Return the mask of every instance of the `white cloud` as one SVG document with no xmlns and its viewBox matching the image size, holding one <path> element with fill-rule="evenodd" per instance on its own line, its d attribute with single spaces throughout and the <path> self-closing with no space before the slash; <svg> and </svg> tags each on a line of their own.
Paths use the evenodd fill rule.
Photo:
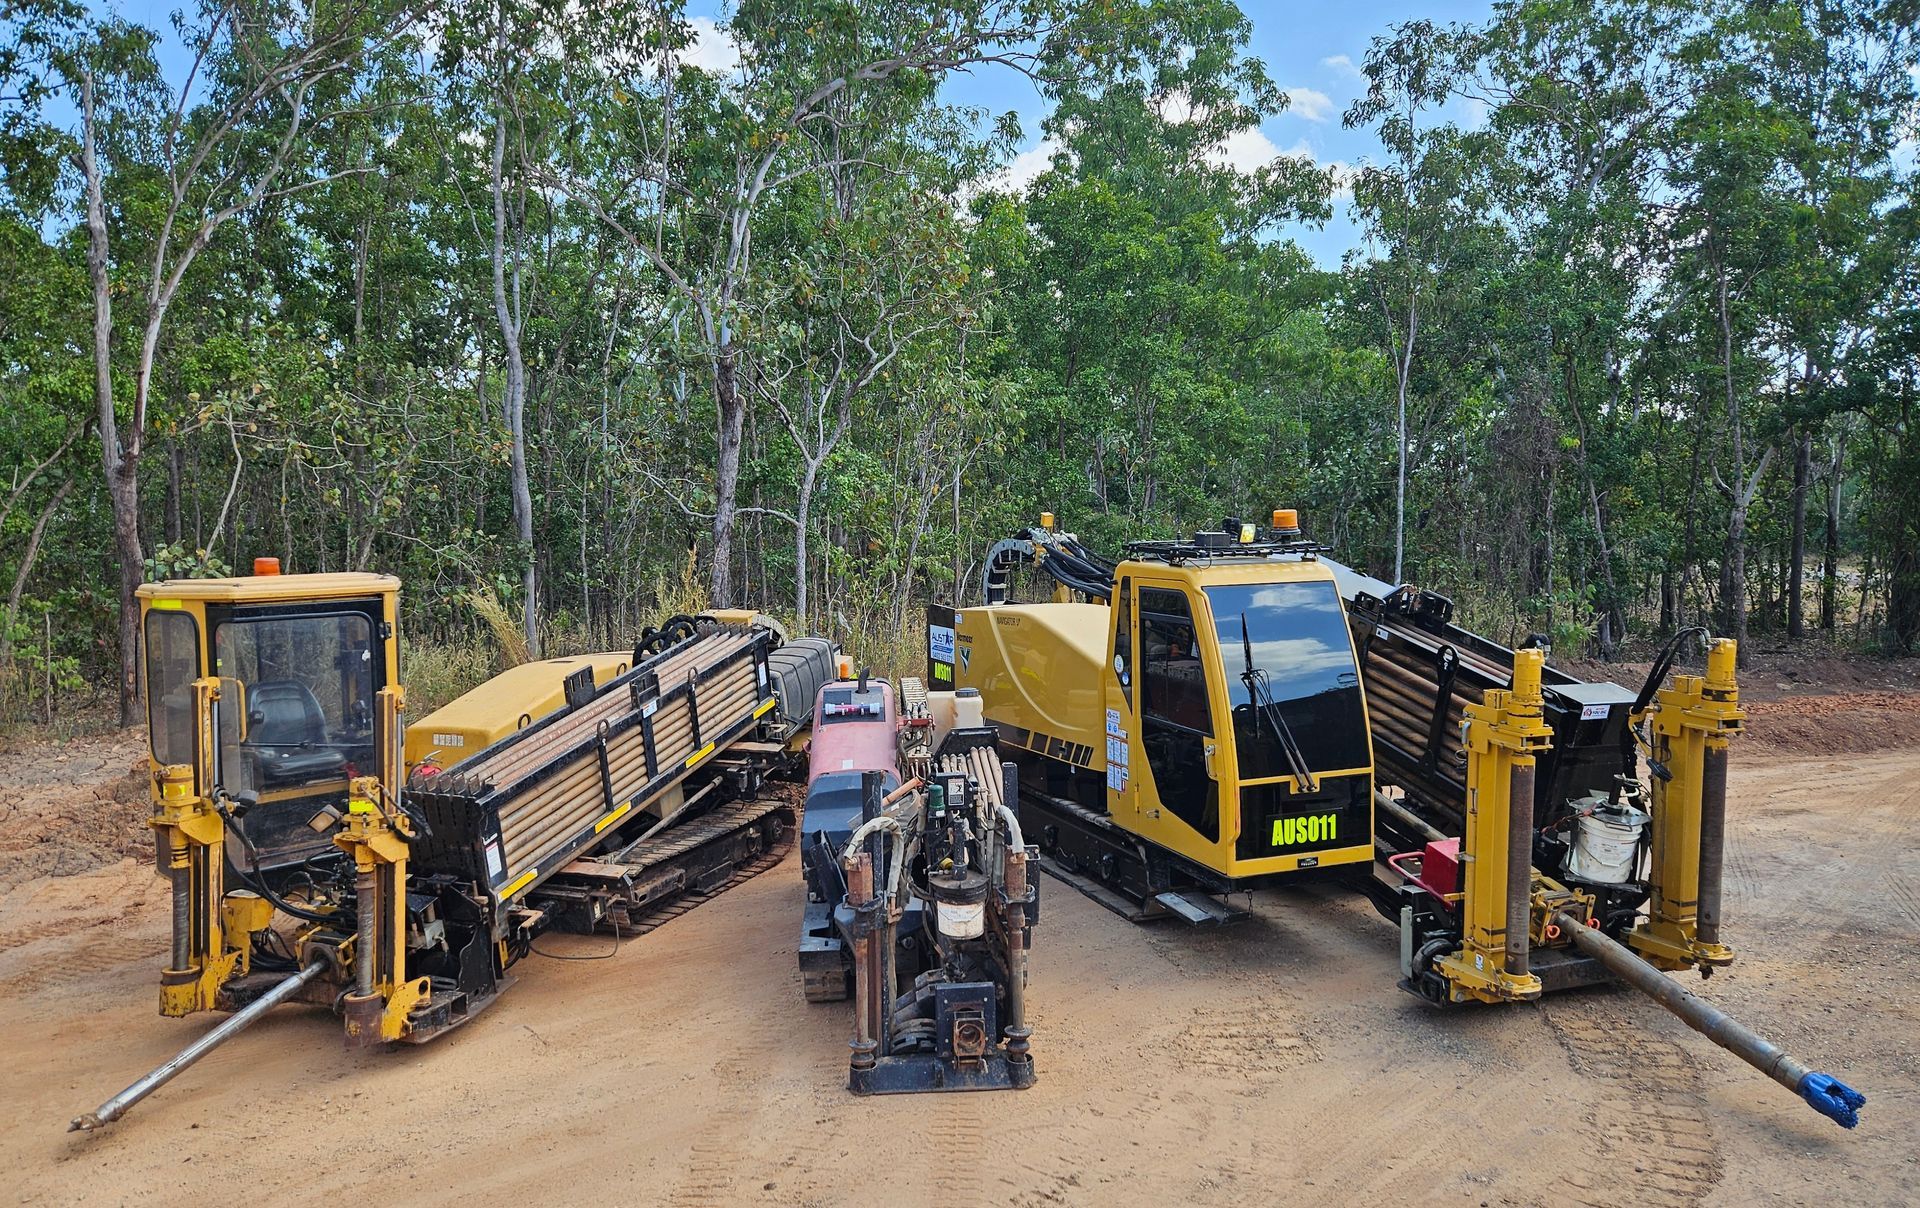
<svg viewBox="0 0 1920 1208">
<path fill-rule="evenodd" d="M 1249 174 L 1267 166 L 1283 153 L 1258 127 L 1248 127 L 1229 134 L 1219 145 L 1209 150 L 1204 157 L 1215 166 L 1230 168 L 1244 174 Z"/>
<path fill-rule="evenodd" d="M 1364 79 L 1364 74 L 1347 54 L 1339 54 L 1323 58 L 1320 63 L 1336 75 L 1355 80 Z"/>
<path fill-rule="evenodd" d="M 974 188 L 966 190 L 962 202 L 979 193 L 994 192 L 1023 195 L 1036 178 L 1051 168 L 1053 158 L 1064 148 L 1059 139 L 1049 136 L 1034 147 L 1019 153 L 1004 167 L 980 180 Z"/>
<path fill-rule="evenodd" d="M 1162 120 L 1171 124 L 1187 124 L 1201 116 L 1188 93 L 1183 88 L 1156 95 L 1150 102 L 1156 113 Z"/>
<path fill-rule="evenodd" d="M 691 19 L 690 24 L 694 33 L 693 41 L 681 53 L 681 62 L 712 74 L 729 75 L 740 66 L 739 46 L 729 31 L 722 29 L 711 17 L 699 16 Z"/>
<path fill-rule="evenodd" d="M 1324 123 L 1334 113 L 1334 102 L 1326 93 L 1306 87 L 1293 87 L 1285 90 L 1289 103 L 1286 112 L 1297 115 L 1307 121 L 1317 123 Z"/>
</svg>

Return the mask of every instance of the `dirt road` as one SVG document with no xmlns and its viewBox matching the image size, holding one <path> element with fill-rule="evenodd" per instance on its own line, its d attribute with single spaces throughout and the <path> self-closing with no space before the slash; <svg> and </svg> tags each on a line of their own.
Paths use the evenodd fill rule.
<svg viewBox="0 0 1920 1208">
<path fill-rule="evenodd" d="M 6 1012 L 0 1169 L 19 1203 L 185 1203 L 213 1196 L 271 1203 L 417 1202 L 478 1195 L 491 1202 L 597 1204 L 1150 1204 L 1367 1203 L 1667 1205 L 1781 1203 L 1905 1204 L 1920 1193 L 1920 855 L 1920 746 L 1808 758 L 1759 745 L 1736 752 L 1728 874 L 1728 933 L 1742 954 L 1735 968 L 1696 988 L 1806 1059 L 1869 1092 L 1864 1126 L 1848 1134 L 1627 991 L 1590 991 L 1527 1007 L 1437 1012 L 1396 989 L 1396 935 L 1358 901 L 1324 890 L 1262 896 L 1250 924 L 1218 932 L 1132 928 L 1049 880 L 1031 995 L 1040 1083 L 1027 1093 L 856 1100 L 842 1090 L 847 1022 L 840 1007 L 803 1005 L 792 957 L 801 889 L 793 861 L 598 961 L 530 960 L 515 988 L 466 1030 L 423 1049 L 347 1055 L 335 1019 L 307 1008 L 285 1008 L 100 1135 L 68 1135 L 64 1125 L 210 1025 L 155 1015 L 155 976 L 166 947 L 164 894 L 147 866 L 130 858 L 83 874 L 25 880 L 0 899 L 0 1004 Z M 542 947 L 580 957 L 610 951 L 606 939 L 555 937 Z M 41 787 L 11 785 L 15 813 L 33 814 Z"/>
</svg>

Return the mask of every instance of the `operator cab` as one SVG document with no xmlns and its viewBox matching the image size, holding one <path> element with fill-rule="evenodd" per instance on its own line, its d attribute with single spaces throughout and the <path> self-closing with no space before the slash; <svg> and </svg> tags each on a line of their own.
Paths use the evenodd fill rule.
<svg viewBox="0 0 1920 1208">
<path fill-rule="evenodd" d="M 1369 857 L 1372 758 L 1365 701 L 1345 611 L 1332 575 L 1315 559 L 1320 547 L 1294 540 L 1255 542 L 1223 533 L 1199 533 L 1189 542 L 1135 542 L 1116 569 L 1111 641 L 1117 700 L 1110 702 L 1108 811 L 1124 824 L 1234 879 Z"/>
<path fill-rule="evenodd" d="M 267 573 L 242 578 L 166 581 L 141 587 L 151 756 L 157 784 L 168 767 L 190 767 L 197 795 L 223 797 L 240 814 L 235 841 L 227 846 L 228 863 L 236 870 L 283 868 L 334 849 L 329 838 L 306 825 L 324 807 L 343 808 L 351 778 L 378 774 L 375 695 L 397 680 L 395 627 L 398 580 L 373 574 L 287 575 Z M 197 716 L 196 680 L 210 688 L 206 717 Z M 196 738 L 204 724 L 213 736 L 203 752 Z"/>
</svg>

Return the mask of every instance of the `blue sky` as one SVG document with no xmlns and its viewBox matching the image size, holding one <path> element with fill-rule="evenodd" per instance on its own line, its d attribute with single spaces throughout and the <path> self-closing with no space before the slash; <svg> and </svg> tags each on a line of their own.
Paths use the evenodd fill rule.
<svg viewBox="0 0 1920 1208">
<path fill-rule="evenodd" d="M 1363 3 L 1281 4 L 1242 0 L 1254 28 L 1250 52 L 1265 63 L 1270 77 L 1294 98 L 1288 109 L 1225 150 L 1230 161 L 1253 162 L 1280 153 L 1308 155 L 1321 164 L 1354 165 L 1378 156 L 1381 147 L 1368 131 L 1344 129 L 1340 116 L 1363 88 L 1358 69 L 1372 40 L 1398 22 L 1423 18 L 1439 23 L 1484 19 L 1491 12 L 1491 0 L 1432 0 L 1396 7 Z M 991 113 L 1017 112 L 1027 133 L 1022 155 L 1009 168 L 1015 178 L 1044 168 L 1047 151 L 1039 146 L 1039 130 L 1046 108 L 1029 80 L 1010 70 L 990 69 L 955 78 L 944 93 L 954 103 L 983 107 Z M 1360 238 L 1342 199 L 1324 228 L 1295 227 L 1285 230 L 1324 266 L 1333 267 Z M 96 7 L 117 9 L 125 17 L 171 33 L 170 14 L 181 0 L 96 0 Z M 688 7 L 708 36 L 702 50 L 721 66 L 727 51 L 710 37 L 714 19 L 722 16 L 726 6 L 721 0 L 692 0 Z"/>
<path fill-rule="evenodd" d="M 1270 77 L 1293 98 L 1287 110 L 1261 125 L 1259 136 L 1229 150 L 1233 159 L 1270 157 L 1274 152 L 1311 155 L 1320 164 L 1354 165 L 1379 156 L 1381 145 L 1367 130 L 1346 130 L 1340 117 L 1365 86 L 1358 69 L 1372 40 L 1397 23 L 1424 18 L 1439 24 L 1487 19 L 1493 0 L 1435 0 L 1402 6 L 1363 3 L 1280 4 L 1241 0 L 1254 29 L 1249 52 L 1265 64 Z M 1030 82 L 1010 71 L 992 71 L 958 79 L 946 94 L 957 103 L 983 106 L 994 112 L 1018 111 L 1027 134 L 1027 161 L 1015 166 L 1045 168 L 1038 132 L 1046 109 Z M 1322 266 L 1333 267 L 1361 239 L 1342 197 L 1331 221 L 1320 228 L 1293 226 L 1283 233 L 1302 245 Z M 1447 113 L 1441 116 L 1468 121 L 1471 115 Z"/>
</svg>

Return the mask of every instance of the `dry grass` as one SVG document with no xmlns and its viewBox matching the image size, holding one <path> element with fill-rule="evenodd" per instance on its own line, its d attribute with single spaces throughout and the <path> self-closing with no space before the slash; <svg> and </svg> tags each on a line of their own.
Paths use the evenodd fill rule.
<svg viewBox="0 0 1920 1208">
<path fill-rule="evenodd" d="M 711 607 L 711 598 L 706 584 L 700 576 L 696 550 L 690 549 L 676 577 L 670 579 L 664 571 L 656 572 L 651 587 L 653 606 L 650 614 L 643 617 L 642 625 L 658 625 L 677 614 L 695 615 Z"/>
<path fill-rule="evenodd" d="M 479 617 L 491 633 L 498 647 L 499 663 L 502 670 L 523 664 L 530 660 L 531 653 L 519 620 L 505 605 L 491 587 L 481 587 L 462 593 L 460 597 Z"/>
<path fill-rule="evenodd" d="M 416 719 L 429 713 L 480 684 L 494 674 L 493 655 L 486 645 L 476 642 L 439 644 L 414 642 L 403 645 L 403 682 L 407 688 L 408 715 Z"/>
</svg>

